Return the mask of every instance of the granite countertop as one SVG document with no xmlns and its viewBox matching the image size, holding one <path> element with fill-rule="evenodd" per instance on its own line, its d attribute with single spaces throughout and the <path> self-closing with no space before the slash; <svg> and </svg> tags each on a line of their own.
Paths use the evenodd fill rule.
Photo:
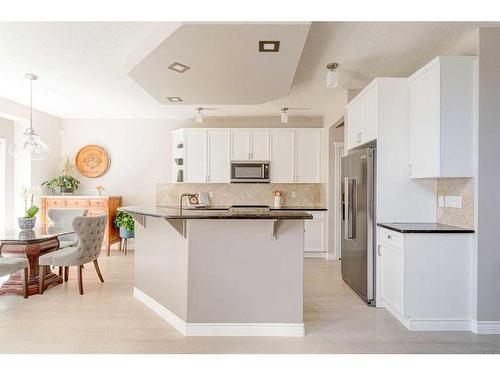
<svg viewBox="0 0 500 375">
<path fill-rule="evenodd" d="M 226 209 L 183 209 L 181 215 L 178 208 L 155 206 L 129 206 L 119 208 L 119 211 L 124 211 L 128 213 L 170 219 L 244 219 L 277 220 L 304 220 L 313 219 L 313 216 L 303 211 L 282 211 L 284 210 L 266 212 L 238 213 L 230 212 Z"/>
<path fill-rule="evenodd" d="M 444 224 L 434 223 L 378 223 L 377 226 L 384 228 L 402 233 L 474 233 L 474 230 L 466 228 L 458 227 Z"/>
<path fill-rule="evenodd" d="M 327 208 L 320 206 L 283 206 L 280 208 L 275 208 L 271 206 L 270 207 L 271 211 L 327 211 Z M 183 207 L 183 210 L 227 210 L 231 207 L 229 206 L 209 206 L 205 208 Z M 167 206 L 170 208 L 177 208 L 175 207 Z"/>
</svg>

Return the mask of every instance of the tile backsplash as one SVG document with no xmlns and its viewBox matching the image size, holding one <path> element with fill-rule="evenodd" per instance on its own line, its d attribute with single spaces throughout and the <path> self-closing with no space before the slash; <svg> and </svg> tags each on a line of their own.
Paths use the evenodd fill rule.
<svg viewBox="0 0 500 375">
<path fill-rule="evenodd" d="M 438 204 L 437 213 L 438 223 L 440 223 L 474 229 L 474 178 L 448 178 L 444 179 L 439 179 L 437 183 L 437 196 L 462 196 L 462 208 L 444 207 L 440 207 Z"/>
<path fill-rule="evenodd" d="M 269 184 L 233 184 L 223 183 L 219 184 L 169 183 L 157 184 L 156 195 L 156 204 L 162 206 L 177 206 L 180 194 L 188 192 L 212 192 L 214 197 L 210 197 L 210 204 L 213 206 L 229 206 L 235 204 L 263 204 L 273 206 L 274 191 L 283 191 L 285 200 L 284 205 L 295 206 L 326 206 L 325 191 L 326 193 L 326 184 L 277 184 L 273 183 Z"/>
</svg>

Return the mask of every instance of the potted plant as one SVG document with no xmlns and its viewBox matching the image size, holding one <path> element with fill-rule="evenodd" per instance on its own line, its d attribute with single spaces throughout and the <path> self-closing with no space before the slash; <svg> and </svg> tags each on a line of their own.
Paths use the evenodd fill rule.
<svg viewBox="0 0 500 375">
<path fill-rule="evenodd" d="M 36 215 L 40 209 L 34 204 L 34 199 L 35 195 L 39 193 L 39 188 L 34 188 L 32 187 L 28 188 L 23 186 L 22 195 L 24 199 L 25 209 L 25 215 L 18 218 L 18 225 L 21 230 L 29 230 L 34 228 L 36 223 Z"/>
<path fill-rule="evenodd" d="M 80 183 L 81 182 L 71 175 L 75 168 L 74 164 L 67 155 L 62 167 L 62 174 L 59 176 L 57 176 L 46 182 L 43 184 L 47 184 L 47 187 L 55 193 L 74 193 Z"/>
<path fill-rule="evenodd" d="M 50 181 L 46 182 L 48 188 L 52 190 L 55 193 L 59 192 L 61 193 L 73 193 L 77 189 L 80 182 L 72 176 L 66 175 L 62 175 L 52 178 Z"/>
<path fill-rule="evenodd" d="M 127 213 L 123 211 L 119 211 L 117 215 L 114 220 L 114 224 L 116 228 L 119 228 L 121 238 L 124 239 L 134 238 L 134 219 Z"/>
</svg>

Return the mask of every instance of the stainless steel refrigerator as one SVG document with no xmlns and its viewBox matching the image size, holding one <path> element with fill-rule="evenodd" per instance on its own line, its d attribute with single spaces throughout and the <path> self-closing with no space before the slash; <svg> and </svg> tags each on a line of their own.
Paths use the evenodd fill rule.
<svg viewBox="0 0 500 375">
<path fill-rule="evenodd" d="M 343 157 L 341 164 L 342 185 L 341 189 L 342 213 L 342 225 L 341 232 L 342 236 L 341 249 L 341 270 L 343 279 L 355 290 L 368 305 L 375 305 L 375 201 L 376 155 L 374 148 L 366 148 Z"/>
</svg>

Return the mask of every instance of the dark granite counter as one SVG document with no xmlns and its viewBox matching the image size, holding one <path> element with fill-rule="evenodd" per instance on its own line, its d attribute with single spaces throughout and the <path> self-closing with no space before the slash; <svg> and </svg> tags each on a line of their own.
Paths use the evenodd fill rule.
<svg viewBox="0 0 500 375">
<path fill-rule="evenodd" d="M 384 228 L 402 233 L 474 233 L 474 230 L 470 229 L 464 228 L 448 225 L 436 223 L 378 223 L 377 226 Z"/>
<path fill-rule="evenodd" d="M 327 211 L 327 208 L 320 206 L 283 206 L 280 208 L 275 208 L 271 206 L 270 209 L 272 211 Z M 183 210 L 227 210 L 231 207 L 229 206 L 208 206 L 207 208 L 203 208 L 183 207 Z M 167 207 L 170 208 L 177 208 L 175 207 Z"/>
<path fill-rule="evenodd" d="M 281 208 L 277 208 L 271 207 L 272 212 L 273 211 L 327 211 L 327 208 L 319 206 L 282 206 Z"/>
<path fill-rule="evenodd" d="M 279 220 L 304 220 L 313 219 L 312 215 L 302 211 L 275 210 L 268 212 L 247 212 L 239 213 L 231 212 L 226 209 L 187 209 L 183 208 L 181 216 L 178 208 L 154 206 L 128 206 L 119 208 L 119 211 L 124 211 L 131 214 L 143 215 L 168 219 L 234 219 Z"/>
</svg>

